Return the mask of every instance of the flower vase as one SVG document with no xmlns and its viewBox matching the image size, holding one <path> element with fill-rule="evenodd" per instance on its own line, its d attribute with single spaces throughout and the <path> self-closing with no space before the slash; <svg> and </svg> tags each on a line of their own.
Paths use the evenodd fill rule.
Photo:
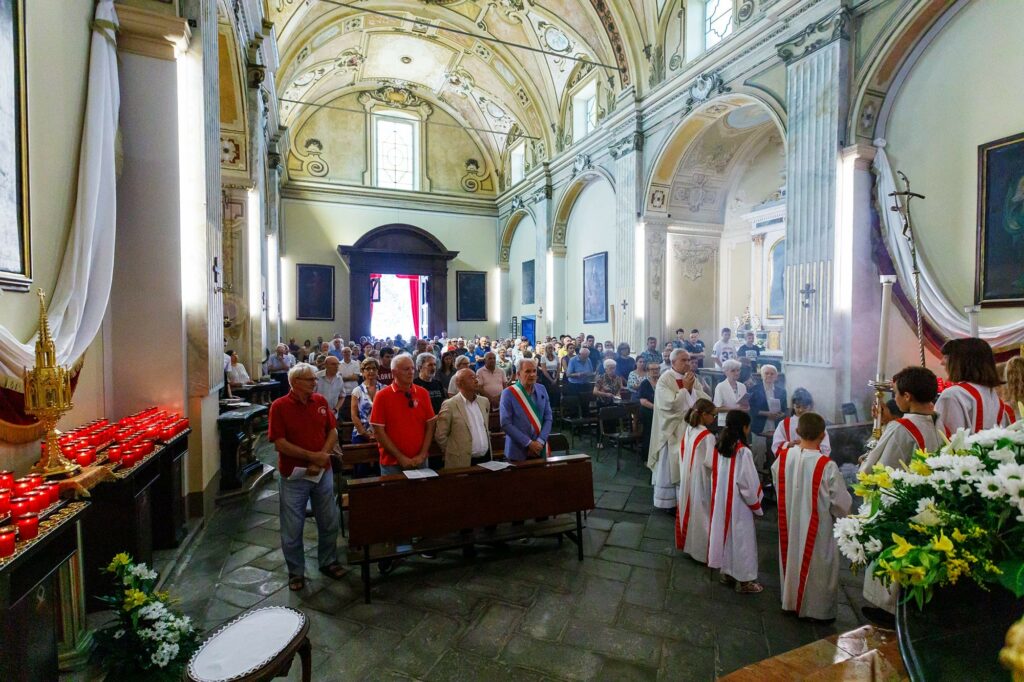
<svg viewBox="0 0 1024 682">
<path fill-rule="evenodd" d="M 1009 673 L 998 663 L 999 651 L 1003 647 L 1007 630 L 1024 612 L 1024 602 L 999 585 L 991 585 L 988 591 L 971 582 L 962 582 L 956 585 L 936 590 L 930 601 L 920 610 L 914 600 L 897 603 L 896 619 L 899 649 L 911 681 L 939 680 L 1006 681 Z"/>
</svg>

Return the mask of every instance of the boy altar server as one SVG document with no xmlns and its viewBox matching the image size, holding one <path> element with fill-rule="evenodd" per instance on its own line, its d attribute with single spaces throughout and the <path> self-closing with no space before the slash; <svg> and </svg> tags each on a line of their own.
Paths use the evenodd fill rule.
<svg viewBox="0 0 1024 682">
<path fill-rule="evenodd" d="M 812 411 L 814 406 L 812 394 L 805 388 L 797 388 L 793 394 L 791 402 L 794 415 L 786 418 L 779 422 L 774 433 L 770 452 L 777 458 L 780 448 L 798 445 L 799 438 L 796 432 L 797 421 L 802 414 Z M 830 455 L 831 451 L 830 441 L 827 431 L 820 446 L 820 452 L 825 455 Z"/>
<path fill-rule="evenodd" d="M 748 413 L 737 410 L 727 412 L 725 426 L 718 435 L 716 454 L 713 459 L 709 529 L 708 567 L 720 569 L 720 583 L 735 586 L 736 591 L 742 594 L 762 593 L 764 587 L 757 582 L 758 562 L 754 515 L 762 516 L 761 502 L 763 494 L 749 445 L 751 419 Z"/>
<path fill-rule="evenodd" d="M 708 397 L 695 387 L 696 376 L 691 370 L 687 351 L 675 348 L 670 355 L 670 367 L 659 379 L 655 389 L 654 410 L 647 466 L 652 471 L 653 503 L 656 508 L 670 510 L 676 507 L 676 487 L 680 477 L 679 467 L 680 459 L 677 453 L 685 434 L 686 423 L 683 416 L 699 397 Z"/>
<path fill-rule="evenodd" d="M 938 394 L 936 376 L 930 369 L 912 365 L 893 375 L 894 400 L 904 415 L 893 420 L 894 425 L 884 431 L 875 448 L 868 452 L 859 470 L 869 473 L 876 463 L 899 469 L 902 464 L 909 464 L 913 452 L 918 449 L 933 453 L 944 444 L 936 422 L 934 403 Z"/>
<path fill-rule="evenodd" d="M 707 563 L 711 477 L 715 454 L 715 437 L 707 428 L 716 421 L 716 408 L 713 402 L 700 398 L 685 416 L 687 427 L 681 449 L 681 467 L 677 498 L 676 531 L 676 546 L 701 563 Z"/>
<path fill-rule="evenodd" d="M 778 497 L 780 574 L 782 590 L 782 610 L 796 612 L 797 616 L 827 621 L 836 618 L 839 564 L 839 552 L 833 534 L 834 519 L 848 515 L 852 504 L 852 499 L 837 465 L 819 451 L 825 432 L 825 421 L 820 415 L 809 412 L 800 416 L 796 429 L 800 439 L 798 445 L 789 448 L 783 447 L 772 467 L 772 474 Z"/>
</svg>

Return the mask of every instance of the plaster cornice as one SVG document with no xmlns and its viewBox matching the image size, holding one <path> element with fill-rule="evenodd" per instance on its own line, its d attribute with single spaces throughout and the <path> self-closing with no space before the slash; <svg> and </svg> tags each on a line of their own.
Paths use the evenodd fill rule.
<svg viewBox="0 0 1024 682">
<path fill-rule="evenodd" d="M 345 186 L 328 183 L 301 181 L 293 181 L 284 185 L 281 190 L 281 199 L 287 199 L 338 204 L 347 203 L 380 208 L 398 208 L 418 211 L 451 213 L 497 217 L 498 213 L 496 204 L 492 198 L 463 197 L 433 193 L 400 191 L 361 186 Z"/>
<path fill-rule="evenodd" d="M 115 7 L 120 27 L 117 36 L 118 51 L 170 61 L 174 61 L 180 53 L 187 49 L 191 36 L 191 32 L 186 20 L 180 17 L 161 14 L 128 5 L 119 4 Z"/>
</svg>

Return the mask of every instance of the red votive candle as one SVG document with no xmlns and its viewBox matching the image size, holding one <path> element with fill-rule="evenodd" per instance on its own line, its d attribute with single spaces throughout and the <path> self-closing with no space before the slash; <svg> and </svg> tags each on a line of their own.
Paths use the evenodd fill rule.
<svg viewBox="0 0 1024 682">
<path fill-rule="evenodd" d="M 12 494 L 11 490 L 6 488 L 0 488 L 0 517 L 6 516 L 10 511 L 10 505 Z"/>
<path fill-rule="evenodd" d="M 13 491 L 14 487 L 15 477 L 12 471 L 4 470 L 0 472 L 0 488 L 9 489 Z"/>
<path fill-rule="evenodd" d="M 33 473 L 25 476 L 26 479 L 33 481 L 33 485 L 32 490 L 36 489 L 45 482 L 45 477 L 41 474 Z"/>
<path fill-rule="evenodd" d="M 12 526 L 6 526 L 0 529 L 0 558 L 5 558 L 14 554 L 16 541 L 17 531 L 16 527 Z"/>
<path fill-rule="evenodd" d="M 33 489 L 34 485 L 34 481 L 26 478 L 19 478 L 14 481 L 13 488 L 15 495 L 22 496 Z"/>
<path fill-rule="evenodd" d="M 47 493 L 38 490 L 28 492 L 25 496 L 29 501 L 29 508 L 31 512 L 40 513 L 48 506 L 48 501 L 49 497 Z"/>
<path fill-rule="evenodd" d="M 10 510 L 13 518 L 17 519 L 19 517 L 30 512 L 31 511 L 29 498 L 21 496 L 16 497 L 12 497 L 10 501 Z"/>
<path fill-rule="evenodd" d="M 37 513 L 30 513 L 15 520 L 19 536 L 22 542 L 36 538 L 38 534 L 39 518 Z"/>
<path fill-rule="evenodd" d="M 107 454 L 108 462 L 112 463 L 116 463 L 121 461 L 123 453 L 122 446 L 118 445 L 112 445 L 106 450 Z"/>
<path fill-rule="evenodd" d="M 46 492 L 48 496 L 48 504 L 51 505 L 56 504 L 60 498 L 60 488 L 58 483 L 45 483 L 40 489 Z"/>
</svg>

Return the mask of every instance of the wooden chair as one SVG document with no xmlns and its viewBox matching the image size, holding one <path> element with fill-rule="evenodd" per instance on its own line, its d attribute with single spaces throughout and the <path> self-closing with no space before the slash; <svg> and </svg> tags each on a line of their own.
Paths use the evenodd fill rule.
<svg viewBox="0 0 1024 682">
<path fill-rule="evenodd" d="M 608 440 L 616 445 L 616 470 L 619 469 L 621 451 L 623 443 L 633 445 L 642 441 L 642 432 L 637 429 L 634 414 L 635 410 L 631 407 L 619 406 L 601 407 L 598 416 L 598 423 L 601 442 Z"/>
<path fill-rule="evenodd" d="M 550 433 L 547 442 L 552 455 L 559 453 L 570 454 L 570 444 L 568 439 L 561 433 Z"/>
<path fill-rule="evenodd" d="M 500 422 L 500 412 L 496 411 L 490 411 L 488 418 L 488 430 L 492 433 L 501 432 L 502 430 Z"/>
<path fill-rule="evenodd" d="M 582 416 L 581 404 L 579 396 L 574 394 L 564 394 L 562 400 L 560 414 L 560 419 L 564 426 L 569 428 L 570 437 L 573 444 L 577 430 L 582 432 L 595 426 L 597 419 L 594 417 L 586 417 Z"/>
<path fill-rule="evenodd" d="M 501 431 L 489 433 L 493 460 L 494 459 L 505 459 L 504 451 L 506 434 Z"/>
</svg>

